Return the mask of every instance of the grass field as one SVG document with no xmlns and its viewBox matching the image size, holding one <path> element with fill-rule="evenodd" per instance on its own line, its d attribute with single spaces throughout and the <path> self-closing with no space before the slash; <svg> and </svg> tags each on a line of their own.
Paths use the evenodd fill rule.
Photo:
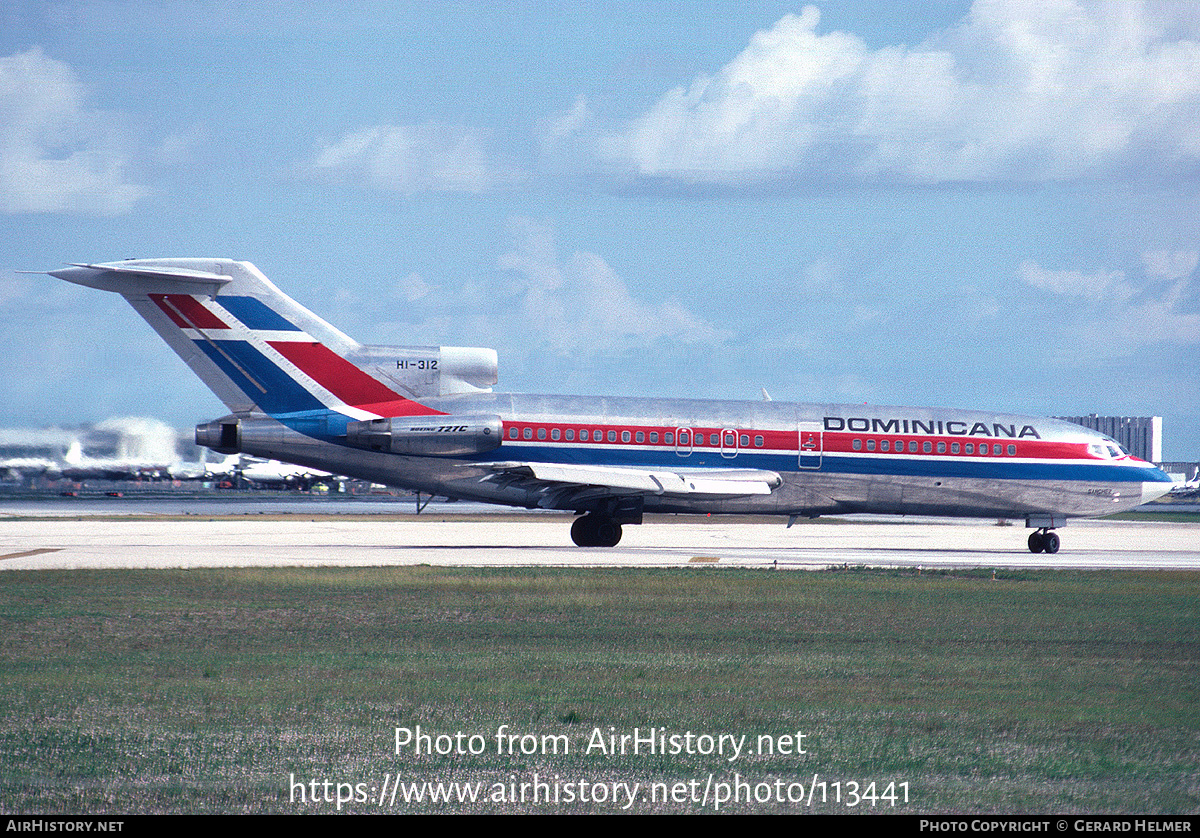
<svg viewBox="0 0 1200 838">
<path fill-rule="evenodd" d="M 721 782 L 731 795 L 739 779 L 764 802 L 726 801 L 721 811 L 1196 813 L 1200 803 L 1200 574 L 1187 572 L 985 572 L 954 574 L 852 570 L 807 573 L 727 570 L 475 570 L 402 568 L 6 572 L 0 592 L 0 809 L 7 813 L 268 812 L 337 811 L 336 795 L 356 795 L 341 811 L 377 811 L 382 786 L 387 811 L 620 811 L 625 803 L 611 783 L 640 783 L 630 811 L 710 811 Z M 633 729 L 747 738 L 741 755 L 585 752 L 595 733 L 633 734 Z M 386 783 L 409 781 L 480 783 L 477 802 L 393 803 Z M 437 734 L 478 734 L 479 754 L 395 754 L 396 726 Z M 585 801 L 523 804 L 509 800 L 535 774 L 563 785 L 607 784 L 603 802 L 595 785 Z M 499 726 L 517 735 L 565 736 L 570 753 L 497 753 Z M 760 737 L 799 733 L 804 740 L 770 740 L 800 754 L 754 753 Z M 651 783 L 676 792 L 675 800 L 652 800 Z M 689 794 L 712 789 L 706 805 Z"/>
</svg>

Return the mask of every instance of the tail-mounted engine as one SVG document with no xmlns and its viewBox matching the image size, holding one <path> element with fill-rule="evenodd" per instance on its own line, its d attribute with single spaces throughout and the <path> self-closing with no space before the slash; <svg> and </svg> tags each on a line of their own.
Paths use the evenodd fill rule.
<svg viewBox="0 0 1200 838">
<path fill-rule="evenodd" d="M 354 446 L 387 453 L 421 456 L 455 457 L 483 454 L 500 446 L 502 438 L 502 423 L 499 416 L 463 416 L 439 415 L 418 417 L 397 417 L 351 422 L 347 425 L 347 442 Z"/>
</svg>

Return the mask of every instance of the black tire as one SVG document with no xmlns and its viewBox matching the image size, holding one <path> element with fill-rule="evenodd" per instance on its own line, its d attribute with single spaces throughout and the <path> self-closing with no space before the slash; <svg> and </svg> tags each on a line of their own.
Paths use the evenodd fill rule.
<svg viewBox="0 0 1200 838">
<path fill-rule="evenodd" d="M 1052 532 L 1048 532 L 1044 534 L 1043 543 L 1043 551 L 1048 554 L 1053 554 L 1058 552 L 1060 545 L 1060 540 L 1056 533 Z"/>
<path fill-rule="evenodd" d="M 1040 553 L 1043 551 L 1045 544 L 1043 534 L 1039 531 L 1035 531 L 1028 537 L 1028 548 L 1033 553 Z"/>
<path fill-rule="evenodd" d="M 596 542 L 597 546 L 612 547 L 618 544 L 622 536 L 622 528 L 620 524 L 607 519 L 603 519 L 597 522 L 596 529 L 597 535 Z"/>
<path fill-rule="evenodd" d="M 571 528 L 571 537 L 575 544 L 582 547 L 611 547 L 619 543 L 622 536 L 622 526 L 610 519 L 591 514 L 586 514 L 576 519 Z"/>
<path fill-rule="evenodd" d="M 595 519 L 590 515 L 584 515 L 576 519 L 573 523 L 571 529 L 571 536 L 574 543 L 578 546 L 584 547 L 591 546 L 598 546 L 596 540 Z"/>
</svg>

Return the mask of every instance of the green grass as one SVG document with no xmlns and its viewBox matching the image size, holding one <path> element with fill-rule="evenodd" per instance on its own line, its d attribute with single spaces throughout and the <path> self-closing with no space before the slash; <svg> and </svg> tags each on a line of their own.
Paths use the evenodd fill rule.
<svg viewBox="0 0 1200 838">
<path fill-rule="evenodd" d="M 847 570 L 815 573 L 724 570 L 474 570 L 419 568 L 6 572 L 0 594 L 0 809 L 8 813 L 332 811 L 334 806 L 289 800 L 289 776 L 378 786 L 386 772 L 413 780 L 523 781 L 536 771 L 543 778 L 676 782 L 696 778 L 809 781 L 909 782 L 909 803 L 897 812 L 1200 812 L 1200 573 L 1013 571 L 970 573 Z M 793 756 L 632 755 L 609 757 L 581 752 L 593 729 L 620 734 L 647 727 L 748 737 L 805 732 L 808 755 Z M 483 734 L 489 746 L 480 756 L 393 754 L 393 728 L 419 725 L 428 732 Z M 570 755 L 497 755 L 493 735 L 505 723 L 513 733 L 567 734 Z M 611 804 L 539 806 L 397 804 L 387 811 L 615 811 Z M 637 803 L 632 811 L 700 811 L 699 805 Z M 730 811 L 792 811 L 803 807 L 772 804 L 728 806 Z M 351 804 L 349 811 L 379 811 L 374 805 Z M 829 802 L 813 811 L 848 811 Z"/>
</svg>

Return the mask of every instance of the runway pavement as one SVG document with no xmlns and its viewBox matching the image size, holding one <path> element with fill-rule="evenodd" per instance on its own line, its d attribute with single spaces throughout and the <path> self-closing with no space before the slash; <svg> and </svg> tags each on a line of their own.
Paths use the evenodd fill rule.
<svg viewBox="0 0 1200 838">
<path fill-rule="evenodd" d="M 838 565 L 1013 568 L 1020 567 L 1200 569 L 1200 524 L 1078 520 L 1059 530 L 1063 548 L 1057 555 L 1030 554 L 1025 546 L 1028 532 L 1018 521 L 1009 527 L 986 521 L 861 518 L 821 519 L 785 528 L 783 519 L 772 521 L 679 516 L 650 519 L 643 526 L 626 526 L 622 543 L 614 548 L 576 548 L 569 539 L 570 516 L 557 514 L 395 515 L 258 514 L 185 518 L 171 516 L 7 517 L 0 507 L 0 570 L 63 568 L 146 568 L 266 566 L 372 566 L 425 564 L 447 566 L 689 566 L 812 569 Z"/>
</svg>

